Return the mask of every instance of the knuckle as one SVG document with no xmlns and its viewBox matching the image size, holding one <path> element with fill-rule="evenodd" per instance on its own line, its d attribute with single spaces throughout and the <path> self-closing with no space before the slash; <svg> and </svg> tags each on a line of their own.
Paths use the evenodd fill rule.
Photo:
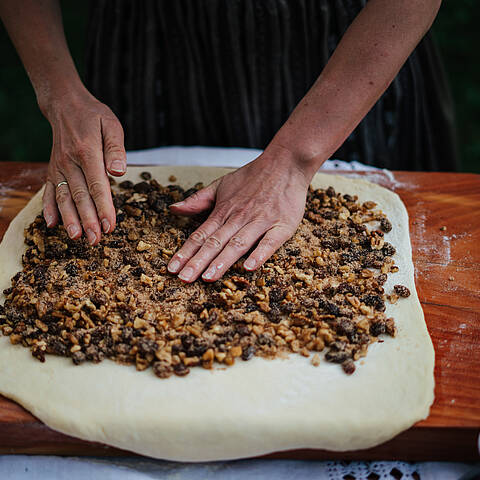
<svg viewBox="0 0 480 480">
<path fill-rule="evenodd" d="M 88 161 L 91 157 L 91 147 L 89 147 L 86 143 L 82 142 L 75 146 L 73 153 L 75 158 L 84 163 Z"/>
<path fill-rule="evenodd" d="M 221 248 L 222 244 L 220 240 L 216 237 L 215 236 L 211 236 L 207 238 L 205 242 L 205 246 L 210 249 L 218 250 Z"/>
<path fill-rule="evenodd" d="M 236 250 L 244 250 L 246 246 L 246 243 L 243 237 L 235 235 L 231 238 L 228 245 Z"/>
<path fill-rule="evenodd" d="M 66 203 L 68 199 L 69 195 L 67 188 L 57 188 L 56 191 L 55 196 L 57 204 L 62 205 Z"/>
<path fill-rule="evenodd" d="M 68 170 L 71 164 L 72 159 L 73 155 L 68 154 L 70 153 L 67 153 L 60 155 L 57 161 L 58 168 L 63 171 L 64 171 Z"/>
<path fill-rule="evenodd" d="M 228 214 L 231 209 L 232 205 L 232 201 L 230 200 L 224 200 L 221 202 L 217 202 L 217 203 L 213 212 L 212 213 L 212 218 L 217 219 L 225 218 Z"/>
<path fill-rule="evenodd" d="M 194 243 L 198 245 L 203 245 L 206 239 L 206 235 L 204 231 L 203 233 L 203 230 L 196 230 L 190 235 L 189 239 Z"/>
<path fill-rule="evenodd" d="M 100 180 L 94 180 L 89 183 L 88 187 L 90 195 L 96 200 L 100 199 L 102 197 L 106 190 L 105 190 L 103 182 Z"/>
<path fill-rule="evenodd" d="M 264 237 L 261 243 L 263 248 L 266 249 L 268 249 L 275 248 L 277 243 L 276 239 L 271 236 L 268 236 Z"/>
<path fill-rule="evenodd" d="M 80 188 L 78 188 L 73 191 L 72 192 L 72 197 L 75 203 L 78 204 L 86 202 L 89 198 L 90 196 L 86 189 Z"/>
</svg>

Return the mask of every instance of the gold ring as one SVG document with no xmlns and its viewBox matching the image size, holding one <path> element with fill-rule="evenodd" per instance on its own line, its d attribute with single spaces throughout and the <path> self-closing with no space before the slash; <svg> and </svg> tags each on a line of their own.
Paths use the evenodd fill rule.
<svg viewBox="0 0 480 480">
<path fill-rule="evenodd" d="M 62 181 L 60 182 L 56 185 L 56 189 L 57 188 L 63 185 L 67 185 L 68 187 L 68 185 L 67 181 Z"/>
</svg>

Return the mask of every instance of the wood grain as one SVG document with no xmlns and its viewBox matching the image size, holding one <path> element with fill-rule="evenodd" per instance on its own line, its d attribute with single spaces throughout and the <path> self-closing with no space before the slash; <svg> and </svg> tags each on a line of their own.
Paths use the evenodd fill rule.
<svg viewBox="0 0 480 480">
<path fill-rule="evenodd" d="M 399 194 L 406 206 L 410 217 L 410 225 L 417 289 L 436 354 L 435 378 L 436 382 L 435 400 L 429 417 L 387 443 L 368 450 L 338 453 L 315 450 L 298 450 L 273 454 L 267 457 L 318 459 L 380 459 L 478 461 L 477 440 L 480 430 L 480 176 L 472 174 L 405 172 L 380 172 L 345 172 L 346 176 L 366 179 L 384 186 Z M 131 453 L 94 443 L 82 441 L 51 430 L 17 404 L 0 396 L 0 453 L 25 453 L 71 455 L 123 455 Z M 46 164 L 26 164 L 2 162 L 0 177 L 0 239 L 12 219 L 40 187 L 46 177 Z"/>
</svg>

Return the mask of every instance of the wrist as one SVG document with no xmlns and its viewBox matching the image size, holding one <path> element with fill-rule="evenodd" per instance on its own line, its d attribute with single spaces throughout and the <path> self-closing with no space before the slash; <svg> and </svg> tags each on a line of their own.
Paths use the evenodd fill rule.
<svg viewBox="0 0 480 480">
<path fill-rule="evenodd" d="M 278 134 L 270 143 L 265 150 L 265 153 L 273 156 L 282 161 L 290 164 L 302 172 L 309 182 L 310 182 L 314 175 L 326 159 L 317 154 L 314 153 L 305 148 L 300 148 L 295 142 L 288 142 L 286 138 L 282 137 Z"/>
<path fill-rule="evenodd" d="M 45 117 L 49 120 L 61 106 L 76 102 L 87 95 L 90 95 L 78 76 L 77 75 L 72 78 L 58 78 L 50 79 L 34 86 L 39 108 Z"/>
<path fill-rule="evenodd" d="M 304 179 L 306 188 L 310 184 L 311 180 L 318 169 L 315 162 L 308 160 L 297 152 L 292 150 L 278 142 L 274 142 L 272 141 L 266 148 L 260 158 L 264 160 L 267 169 L 274 169 L 277 171 L 281 171 L 286 175 L 299 175 L 299 178 Z"/>
</svg>

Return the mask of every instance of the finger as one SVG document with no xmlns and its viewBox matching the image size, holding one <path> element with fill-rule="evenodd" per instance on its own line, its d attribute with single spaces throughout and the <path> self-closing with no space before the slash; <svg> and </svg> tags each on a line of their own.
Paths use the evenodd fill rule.
<svg viewBox="0 0 480 480">
<path fill-rule="evenodd" d="M 170 208 L 174 214 L 185 215 L 193 215 L 209 209 L 213 208 L 215 201 L 216 191 L 219 181 L 218 179 L 206 187 L 194 193 L 183 201 L 172 204 Z"/>
<path fill-rule="evenodd" d="M 221 227 L 222 223 L 216 213 L 213 211 L 209 218 L 196 230 L 191 234 L 184 244 L 172 257 L 167 267 L 169 272 L 175 274 L 179 272 L 189 260 L 203 245 L 208 238 Z"/>
<path fill-rule="evenodd" d="M 121 176 L 125 174 L 126 170 L 126 154 L 124 144 L 124 134 L 123 129 L 118 119 L 114 118 L 110 119 L 110 118 L 103 117 L 101 121 L 101 127 L 103 142 L 103 151 L 106 169 L 111 174 L 115 176 Z"/>
<path fill-rule="evenodd" d="M 104 163 L 101 157 L 90 151 L 82 160 L 81 164 L 83 175 L 87 185 L 89 196 L 93 200 L 94 208 L 99 219 L 104 233 L 109 233 L 114 229 L 116 220 L 115 210 L 112 199 L 110 184 L 105 169 Z M 89 222 L 93 222 L 91 213 L 86 211 L 88 214 Z"/>
<path fill-rule="evenodd" d="M 209 281 L 215 281 L 222 277 L 225 272 L 243 255 L 247 252 L 264 233 L 268 229 L 265 225 L 258 222 L 251 222 L 245 226 L 231 237 L 226 245 L 220 253 L 213 260 L 202 276 L 202 279 Z"/>
<path fill-rule="evenodd" d="M 55 187 L 51 181 L 47 180 L 44 190 L 42 198 L 43 208 L 43 215 L 47 225 L 47 227 L 53 227 L 58 223 L 59 219 L 59 214 L 57 206 L 55 199 Z"/>
<path fill-rule="evenodd" d="M 264 236 L 260 241 L 258 245 L 245 261 L 243 266 L 247 270 L 252 271 L 258 268 L 275 253 L 275 251 L 279 248 L 294 234 L 295 230 L 288 226 L 284 225 L 276 225 L 266 232 Z"/>
<path fill-rule="evenodd" d="M 96 209 L 88 189 L 86 181 L 81 169 L 76 165 L 71 162 L 65 172 L 65 176 L 67 180 L 70 193 L 79 216 L 89 243 L 94 246 L 100 240 L 101 232 Z"/>
<path fill-rule="evenodd" d="M 55 178 L 55 199 L 63 221 L 63 224 L 70 238 L 75 239 L 79 238 L 81 236 L 82 230 L 80 222 L 75 205 L 71 196 L 70 190 L 68 184 L 63 184 L 57 187 L 60 182 L 65 181 L 65 177 L 58 172 Z"/>
<path fill-rule="evenodd" d="M 229 219 L 224 225 L 207 238 L 201 247 L 193 257 L 187 262 L 178 275 L 180 279 L 187 282 L 191 282 L 197 279 L 209 264 L 219 255 L 230 240 L 242 227 L 241 219 Z"/>
</svg>

